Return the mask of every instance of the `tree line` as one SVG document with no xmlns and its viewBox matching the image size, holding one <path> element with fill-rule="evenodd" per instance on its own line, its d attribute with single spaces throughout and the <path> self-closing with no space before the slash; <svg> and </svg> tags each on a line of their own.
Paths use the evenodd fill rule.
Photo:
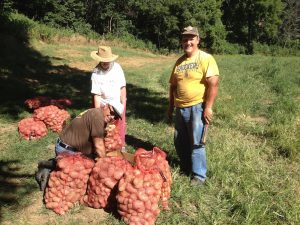
<svg viewBox="0 0 300 225">
<path fill-rule="evenodd" d="M 232 49 L 241 49 L 242 52 L 251 54 L 255 43 L 288 47 L 295 47 L 300 48 L 300 0 L 295 0 L 3 0 L 0 4 L 1 13 L 10 12 L 16 12 L 21 13 L 34 20 L 56 27 L 68 28 L 83 34 L 93 31 L 103 35 L 109 34 L 118 37 L 126 35 L 131 35 L 146 42 L 153 43 L 159 50 L 172 51 L 179 48 L 179 39 L 182 28 L 188 25 L 197 26 L 200 30 L 201 46 L 214 52 L 226 52 Z"/>
</svg>

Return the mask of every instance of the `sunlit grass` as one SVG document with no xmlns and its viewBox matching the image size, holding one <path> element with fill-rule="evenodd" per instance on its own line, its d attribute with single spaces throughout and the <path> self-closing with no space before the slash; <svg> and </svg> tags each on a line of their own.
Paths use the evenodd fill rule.
<svg viewBox="0 0 300 225">
<path fill-rule="evenodd" d="M 161 211 L 156 224 L 263 224 L 299 224 L 300 191 L 299 164 L 300 135 L 299 131 L 300 119 L 300 67 L 298 57 L 234 56 L 216 56 L 221 76 L 219 95 L 214 107 L 215 117 L 210 127 L 207 148 L 208 168 L 208 179 L 206 185 L 199 189 L 190 186 L 188 178 L 180 173 L 173 144 L 173 127 L 166 123 L 166 112 L 168 104 L 168 81 L 176 57 L 169 57 L 154 55 L 127 48 L 113 47 L 114 51 L 126 60 L 128 64 L 138 57 L 144 61 L 136 66 L 122 65 L 126 76 L 128 96 L 127 109 L 127 148 L 131 153 L 138 147 L 149 149 L 157 145 L 167 152 L 174 182 L 172 188 L 170 203 L 171 211 Z M 33 176 L 37 161 L 54 157 L 54 144 L 57 134 L 51 132 L 41 140 L 28 142 L 19 138 L 17 130 L 17 122 L 22 118 L 30 115 L 23 105 L 19 105 L 20 110 L 16 116 L 1 114 L 1 130 L 0 145 L 1 171 L 10 171 L 10 181 L 19 182 L 20 186 L 6 182 L 1 187 L 1 193 L 11 194 L 13 198 L 2 206 L 3 221 L 20 221 L 14 217 L 22 207 L 30 205 L 33 201 L 30 197 L 30 192 L 38 192 Z M 45 93 L 55 93 L 58 89 L 60 96 L 72 94 L 76 101 L 76 105 L 68 111 L 74 116 L 90 105 L 89 86 L 89 75 L 83 71 L 70 69 L 67 63 L 90 62 L 89 52 L 95 50 L 95 45 L 80 45 L 32 43 L 42 56 L 49 56 L 49 60 L 45 65 L 37 59 L 39 67 L 47 66 L 45 70 L 57 69 L 56 51 L 76 50 L 76 54 L 61 55 L 61 63 L 65 64 L 56 80 L 48 79 L 48 86 L 59 86 Z M 80 224 L 74 220 L 52 214 L 51 221 L 44 221 L 48 224 Z M 103 224 L 125 224 L 109 213 Z M 63 89 L 60 82 L 65 75 L 69 78 Z M 76 208 L 70 214 L 78 216 L 82 212 Z M 30 76 L 39 79 L 39 74 L 31 71 Z M 44 215 L 45 210 L 40 210 L 35 216 Z M 9 70 L 12 74 L 17 71 Z M 35 89 L 38 94 L 39 86 Z"/>
</svg>

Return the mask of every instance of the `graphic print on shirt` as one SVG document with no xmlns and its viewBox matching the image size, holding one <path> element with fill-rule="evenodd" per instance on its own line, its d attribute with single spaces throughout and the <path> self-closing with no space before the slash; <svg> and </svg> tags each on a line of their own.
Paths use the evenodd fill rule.
<svg viewBox="0 0 300 225">
<path fill-rule="evenodd" d="M 189 63 L 181 65 L 178 66 L 176 72 L 179 73 L 184 73 L 184 77 L 187 77 L 185 78 L 189 77 L 189 72 L 193 71 L 197 71 L 198 67 L 198 64 L 196 62 L 192 62 L 190 63 Z"/>
</svg>

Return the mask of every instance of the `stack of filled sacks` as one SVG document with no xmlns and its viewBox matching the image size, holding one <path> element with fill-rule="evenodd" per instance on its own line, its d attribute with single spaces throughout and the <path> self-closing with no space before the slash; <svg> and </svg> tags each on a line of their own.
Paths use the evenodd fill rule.
<svg viewBox="0 0 300 225">
<path fill-rule="evenodd" d="M 61 132 L 63 128 L 65 121 L 68 121 L 66 120 L 70 119 L 70 115 L 66 110 L 62 109 L 60 109 L 56 106 L 51 105 L 49 106 L 41 107 L 37 109 L 34 110 L 34 113 L 33 118 L 36 120 L 43 121 L 49 129 L 50 129 L 55 132 Z"/>
<path fill-rule="evenodd" d="M 46 106 L 53 105 L 54 105 L 62 109 L 66 109 L 65 108 L 70 106 L 73 104 L 71 100 L 67 98 L 53 99 L 49 98 L 51 97 L 42 96 L 38 96 L 36 97 L 35 97 L 28 99 L 24 102 L 26 106 L 30 109 L 35 109 Z"/>
<path fill-rule="evenodd" d="M 51 99 L 47 97 L 40 96 L 31 99 L 27 99 L 25 102 L 26 106 L 31 109 L 34 109 L 33 116 L 28 118 L 22 119 L 18 124 L 18 130 L 21 137 L 27 140 L 34 140 L 39 139 L 47 135 L 48 131 L 47 128 L 55 132 L 61 132 L 66 121 L 70 119 L 70 115 L 67 111 L 62 108 L 72 105 L 71 100 L 64 98 L 56 100 Z"/>
<path fill-rule="evenodd" d="M 159 203 L 160 199 L 164 209 L 168 209 L 168 200 L 170 196 L 171 185 L 172 181 L 170 169 L 166 159 L 166 155 L 163 151 L 156 147 L 151 152 L 141 148 L 135 152 L 135 161 L 136 165 L 134 169 L 126 171 L 123 177 L 120 181 L 118 187 L 117 201 L 118 203 L 118 212 L 126 223 L 132 225 L 141 225 L 139 224 L 148 225 L 155 224 L 156 218 L 160 212 Z"/>
<path fill-rule="evenodd" d="M 42 137 L 47 135 L 48 131 L 46 126 L 43 122 L 30 117 L 31 118 L 26 118 L 22 120 L 18 123 L 18 127 L 19 133 L 21 137 L 27 140 L 34 140 L 42 138 Z"/>
<path fill-rule="evenodd" d="M 88 179 L 91 172 L 94 166 L 94 161 L 91 159 L 84 156 L 80 153 L 70 154 L 66 154 L 62 153 L 56 158 L 57 162 L 55 170 L 51 172 L 47 187 L 45 191 L 44 199 L 46 206 L 46 208 L 51 209 L 58 214 L 62 215 L 71 208 L 83 197 L 86 192 Z"/>
<path fill-rule="evenodd" d="M 78 153 L 72 155 L 64 154 L 60 154 L 57 159 L 57 168 L 51 172 L 49 181 L 45 193 L 45 199 L 46 207 L 59 214 L 63 214 L 72 207 L 80 200 L 80 204 L 95 208 L 113 209 L 117 207 L 118 212 L 126 223 L 132 225 L 150 225 L 154 224 L 160 211 L 160 204 L 163 209 L 168 209 L 168 201 L 170 197 L 172 179 L 169 165 L 166 159 L 166 153 L 156 147 L 150 151 L 140 148 L 134 153 L 134 162 L 131 160 L 127 161 L 122 155 L 102 158 L 97 158 L 94 164 L 94 160 L 87 158 Z M 133 167 L 131 163 L 135 164 Z"/>
<path fill-rule="evenodd" d="M 105 136 L 104 141 L 106 152 L 109 152 L 117 150 L 121 150 L 122 146 L 122 141 L 120 135 L 119 129 L 116 124 L 108 124 L 105 129 Z"/>
<path fill-rule="evenodd" d="M 86 205 L 95 208 L 102 208 L 111 209 L 116 207 L 116 196 L 117 186 L 119 181 L 122 177 L 125 172 L 133 169 L 130 163 L 121 157 L 108 157 L 104 158 L 99 158 L 96 163 L 91 173 L 88 183 L 87 192 L 81 202 Z"/>
</svg>

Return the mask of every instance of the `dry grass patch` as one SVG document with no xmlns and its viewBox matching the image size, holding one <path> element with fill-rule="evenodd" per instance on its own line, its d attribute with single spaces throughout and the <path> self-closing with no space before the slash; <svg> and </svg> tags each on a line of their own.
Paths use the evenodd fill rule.
<svg viewBox="0 0 300 225">
<path fill-rule="evenodd" d="M 69 67 L 80 70 L 87 72 L 91 72 L 95 67 L 96 66 L 95 62 L 92 61 L 87 63 L 85 62 L 81 62 L 75 61 L 77 62 L 73 62 L 68 65 Z"/>
<path fill-rule="evenodd" d="M 163 56 L 159 56 L 161 57 L 153 58 L 135 57 L 123 57 L 119 59 L 120 64 L 125 68 L 130 68 L 141 67 L 147 65 L 161 63 L 169 61 L 173 59 L 174 58 Z"/>
<path fill-rule="evenodd" d="M 16 132 L 17 128 L 17 124 L 13 124 L 3 123 L 3 121 L 1 121 L 0 126 L 0 146 L 2 151 L 6 145 L 7 146 L 8 145 L 10 141 L 7 137 L 9 136 L 9 134 Z"/>
<path fill-rule="evenodd" d="M 78 205 L 73 209 L 64 215 L 60 216 L 56 214 L 52 211 L 45 208 L 43 201 L 42 192 L 33 192 L 30 198 L 33 202 L 29 206 L 24 208 L 18 213 L 19 217 L 12 222 L 8 221 L 4 222 L 5 225 L 25 224 L 36 225 L 48 224 L 55 225 L 53 224 L 62 225 L 66 225 L 76 221 L 76 224 L 87 224 L 94 225 L 99 224 L 107 218 L 107 214 L 104 210 L 100 209 L 95 209 L 87 207 L 82 208 Z M 72 210 L 77 211 L 72 214 Z"/>
</svg>

